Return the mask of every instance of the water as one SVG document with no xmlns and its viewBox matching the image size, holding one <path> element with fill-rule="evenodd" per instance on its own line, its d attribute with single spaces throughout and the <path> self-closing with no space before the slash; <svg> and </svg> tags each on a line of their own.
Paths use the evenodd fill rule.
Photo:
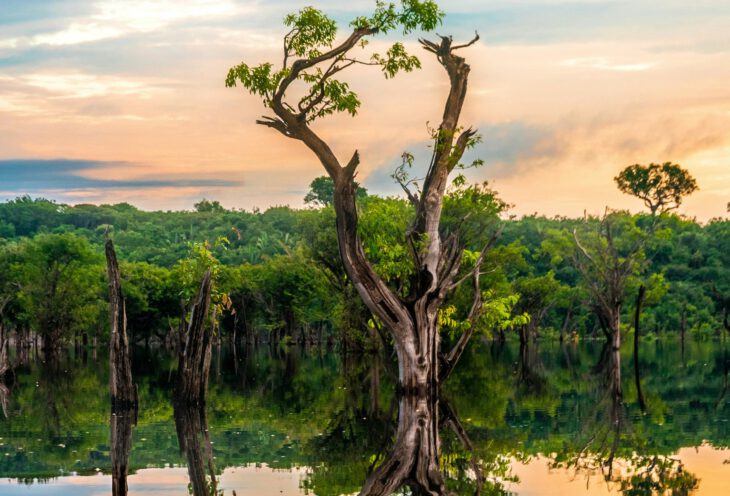
<svg viewBox="0 0 730 496">
<path fill-rule="evenodd" d="M 424 462 L 424 452 L 405 441 L 416 434 L 422 447 L 439 441 L 441 480 L 454 494 L 473 494 L 481 484 L 481 494 L 558 495 L 616 494 L 637 495 L 665 494 L 730 495 L 730 394 L 728 390 L 729 353 L 719 341 L 688 342 L 683 353 L 677 341 L 647 342 L 642 350 L 641 381 L 647 412 L 640 410 L 630 348 L 618 355 L 603 354 L 600 343 L 588 342 L 564 346 L 546 341 L 524 351 L 515 344 L 480 343 L 472 347 L 446 385 L 439 402 L 399 402 L 392 388 L 396 370 L 390 360 L 371 357 L 342 360 L 333 352 L 297 349 L 223 350 L 214 354 L 208 404 L 203 412 L 172 407 L 171 394 L 176 360 L 163 350 L 133 349 L 135 383 L 139 386 L 140 408 L 136 426 L 133 418 L 112 418 L 109 410 L 107 356 L 66 352 L 53 364 L 35 358 L 18 367 L 8 386 L 7 416 L 0 416 L 0 495 L 111 495 L 113 466 L 110 427 L 116 430 L 117 447 L 130 434 L 128 494 L 171 495 L 194 494 L 257 495 L 355 495 L 365 486 L 374 494 L 387 494 L 400 484 L 396 470 L 378 480 L 379 469 L 402 466 L 411 458 Z M 440 438 L 423 427 L 438 422 Z M 408 448 L 390 457 L 393 443 Z"/>
</svg>

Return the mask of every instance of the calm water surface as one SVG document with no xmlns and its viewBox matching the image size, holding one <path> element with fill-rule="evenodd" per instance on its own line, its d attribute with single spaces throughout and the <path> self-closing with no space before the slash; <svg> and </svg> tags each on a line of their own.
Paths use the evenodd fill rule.
<svg viewBox="0 0 730 496">
<path fill-rule="evenodd" d="M 34 357 L 18 367 L 6 394 L 0 393 L 5 414 L 0 416 L 0 495 L 107 495 L 112 491 L 112 429 L 117 447 L 131 442 L 128 460 L 128 494 L 173 495 L 194 494 L 257 495 L 355 495 L 392 460 L 390 449 L 406 435 L 408 412 L 425 410 L 439 427 L 441 451 L 440 466 L 447 487 L 457 494 L 504 494 L 537 495 L 665 494 L 730 495 L 730 412 L 728 388 L 729 353 L 719 341 L 680 343 L 667 340 L 646 343 L 642 349 L 641 384 L 647 408 L 640 410 L 630 348 L 615 356 L 593 341 L 569 346 L 546 342 L 522 350 L 515 344 L 482 343 L 472 347 L 436 403 L 416 406 L 397 401 L 393 388 L 395 370 L 390 360 L 373 357 L 341 359 L 335 352 L 294 349 L 225 350 L 214 354 L 208 405 L 203 411 L 174 408 L 171 397 L 176 359 L 163 350 L 133 349 L 134 371 L 141 403 L 138 418 L 112 417 L 109 410 L 107 356 L 68 352 L 52 363 Z M 411 494 L 411 489 L 398 489 L 398 494 Z"/>
</svg>

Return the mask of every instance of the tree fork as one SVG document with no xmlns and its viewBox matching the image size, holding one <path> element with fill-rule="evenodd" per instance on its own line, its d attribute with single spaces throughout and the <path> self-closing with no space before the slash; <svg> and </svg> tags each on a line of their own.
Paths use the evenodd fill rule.
<svg viewBox="0 0 730 496">
<path fill-rule="evenodd" d="M 434 395 L 400 395 L 398 422 L 394 446 L 384 461 L 368 477 L 359 495 L 364 496 L 388 496 L 404 484 L 410 486 L 413 494 L 422 495 L 441 496 L 453 494 L 447 490 L 439 465 L 440 450 L 438 397 Z"/>
<path fill-rule="evenodd" d="M 309 127 L 309 123 L 322 115 L 316 108 L 327 97 L 323 88 L 333 75 L 359 62 L 347 54 L 363 39 L 380 31 L 382 26 L 376 24 L 358 25 L 349 36 L 335 47 L 329 40 L 323 43 L 328 49 L 304 56 L 287 67 L 288 58 L 298 52 L 290 47 L 291 39 L 285 37 L 283 71 L 265 87 L 249 77 L 251 69 L 243 63 L 230 71 L 225 84 L 232 87 L 238 79 L 252 93 L 260 95 L 276 116 L 265 116 L 256 123 L 276 130 L 286 137 L 299 140 L 315 154 L 335 185 L 334 200 L 337 234 L 341 258 L 348 277 L 368 308 L 390 331 L 398 354 L 400 391 L 405 392 L 423 392 L 434 388 L 439 380 L 440 343 L 438 313 L 459 267 L 460 255 L 449 242 L 443 243 L 439 230 L 444 196 L 449 174 L 459 162 L 464 152 L 473 142 L 474 130 L 459 130 L 459 119 L 466 95 L 469 66 L 453 52 L 477 42 L 478 36 L 464 45 L 454 45 L 451 37 L 441 37 L 439 42 L 419 40 L 424 49 L 434 54 L 449 76 L 450 85 L 441 122 L 435 135 L 434 154 L 416 210 L 410 238 L 427 244 L 421 253 L 414 253 L 416 275 L 408 296 L 402 297 L 391 290 L 375 271 L 366 256 L 358 235 L 355 174 L 360 160 L 356 150 L 346 165 L 342 165 L 329 145 Z M 303 73 L 319 64 L 328 64 L 311 84 L 310 94 L 294 106 L 287 102 L 285 96 L 292 83 L 303 79 Z M 436 22 L 421 11 L 410 12 L 427 31 L 435 28 Z M 347 108 L 353 114 L 358 104 Z M 382 31 L 390 30 L 386 21 Z M 441 15 L 437 12 L 432 12 L 435 19 Z M 413 29 L 406 23 L 405 32 Z M 331 105 L 339 102 L 332 98 Z"/>
</svg>

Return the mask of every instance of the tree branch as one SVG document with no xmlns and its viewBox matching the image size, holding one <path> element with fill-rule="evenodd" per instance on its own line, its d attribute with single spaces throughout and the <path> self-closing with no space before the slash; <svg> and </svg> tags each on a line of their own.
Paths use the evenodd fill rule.
<svg viewBox="0 0 730 496">
<path fill-rule="evenodd" d="M 455 289 L 465 281 L 479 272 L 487 252 L 488 252 L 496 241 L 501 235 L 505 226 L 501 226 L 490 238 L 481 250 L 474 267 L 461 278 L 449 286 L 449 291 Z"/>
<path fill-rule="evenodd" d="M 473 279 L 473 286 L 474 296 L 472 305 L 466 320 L 469 324 L 469 326 L 460 337 L 456 344 L 449 353 L 444 356 L 441 372 L 441 380 L 445 380 L 450 375 L 465 349 L 475 330 L 478 319 L 481 315 L 483 310 L 483 303 L 480 282 L 480 270 L 486 254 L 495 241 L 500 237 L 504 227 L 501 227 L 490 239 L 481 251 L 474 268 L 469 272 Z M 458 284 L 451 286 L 454 287 L 458 286 Z"/>
<path fill-rule="evenodd" d="M 452 47 L 452 51 L 468 47 L 476 43 L 480 38 L 478 32 L 475 32 L 475 36 L 472 40 L 467 43 L 460 45 L 459 45 Z"/>
</svg>

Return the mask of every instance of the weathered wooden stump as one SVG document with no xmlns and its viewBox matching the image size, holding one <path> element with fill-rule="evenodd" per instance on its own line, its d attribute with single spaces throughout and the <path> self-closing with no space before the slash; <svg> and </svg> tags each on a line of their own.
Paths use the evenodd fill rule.
<svg viewBox="0 0 730 496">
<path fill-rule="evenodd" d="M 121 280 L 116 255 L 112 241 L 108 238 L 105 248 L 110 295 L 110 311 L 111 329 L 110 352 L 110 387 L 112 407 L 112 411 L 121 411 L 137 407 L 137 392 L 132 380 L 131 364 L 126 326 L 126 316 L 125 303 L 121 287 Z"/>
<path fill-rule="evenodd" d="M 177 401 L 187 404 L 204 404 L 207 392 L 207 387 L 211 360 L 213 327 L 208 321 L 208 317 L 211 300 L 211 273 L 209 269 L 204 275 L 197 298 L 192 308 L 189 325 L 179 350 L 178 380 L 176 395 Z"/>
</svg>

